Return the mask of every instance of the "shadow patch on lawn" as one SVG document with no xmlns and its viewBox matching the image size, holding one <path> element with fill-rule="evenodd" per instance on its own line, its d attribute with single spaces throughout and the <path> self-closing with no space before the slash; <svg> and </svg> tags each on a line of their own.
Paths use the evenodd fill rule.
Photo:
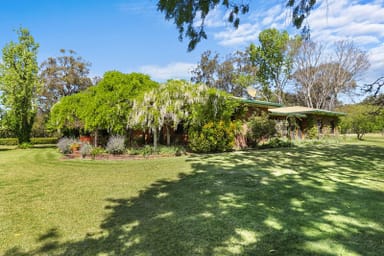
<svg viewBox="0 0 384 256">
<path fill-rule="evenodd" d="M 51 229 L 50 229 L 45 233 L 40 236 L 37 241 L 40 242 L 50 239 L 56 239 L 60 237 L 59 232 L 58 234 L 58 230 L 57 228 L 53 228 Z"/>
<path fill-rule="evenodd" d="M 193 168 L 193 172 L 189 174 L 180 174 L 178 181 L 159 180 L 134 198 L 108 198 L 107 215 L 100 227 L 104 231 L 99 234 L 85 236 L 81 241 L 56 244 L 48 250 L 50 255 L 95 255 L 99 254 L 116 255 L 325 255 L 381 255 L 384 249 L 384 212 L 383 191 L 371 188 L 362 183 L 364 177 L 380 182 L 384 182 L 384 177 L 382 161 L 383 148 L 371 146 L 339 145 L 338 146 L 306 147 L 190 157 L 188 160 Z M 39 250 L 29 253 L 23 253 L 13 247 L 6 255 L 20 256 L 44 254 L 45 243 Z M 56 254 L 51 251 L 59 248 Z"/>
<path fill-rule="evenodd" d="M 5 151 L 9 151 L 17 149 L 15 148 L 17 147 L 12 148 L 8 147 L 0 147 L 0 152 Z"/>
</svg>

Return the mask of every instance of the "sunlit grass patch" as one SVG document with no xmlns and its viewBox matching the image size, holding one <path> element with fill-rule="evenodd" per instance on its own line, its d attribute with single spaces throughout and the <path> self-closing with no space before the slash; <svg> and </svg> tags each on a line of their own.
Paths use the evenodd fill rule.
<svg viewBox="0 0 384 256">
<path fill-rule="evenodd" d="M 102 161 L 62 160 L 60 154 L 52 148 L 13 149 L 0 151 L 0 255 L 224 255 L 381 255 L 384 250 L 384 138 L 379 135 L 362 140 L 336 144 L 302 145 L 292 148 L 200 155 L 186 157 L 128 161 Z"/>
</svg>

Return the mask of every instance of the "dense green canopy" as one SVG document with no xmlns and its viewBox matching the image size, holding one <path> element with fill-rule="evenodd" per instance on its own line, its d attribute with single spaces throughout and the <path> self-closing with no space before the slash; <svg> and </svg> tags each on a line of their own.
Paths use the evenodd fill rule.
<svg viewBox="0 0 384 256">
<path fill-rule="evenodd" d="M 51 111 L 51 117 L 50 122 L 52 127 L 59 129 L 66 128 L 82 128 L 86 131 L 94 131 L 100 129 L 104 129 L 116 133 L 121 133 L 126 129 L 128 122 L 128 116 L 135 98 L 149 90 L 158 87 L 157 83 L 151 80 L 149 76 L 137 73 L 126 74 L 116 71 L 105 72 L 103 79 L 95 86 L 91 87 L 80 93 L 64 97 L 57 103 L 53 107 Z"/>
</svg>

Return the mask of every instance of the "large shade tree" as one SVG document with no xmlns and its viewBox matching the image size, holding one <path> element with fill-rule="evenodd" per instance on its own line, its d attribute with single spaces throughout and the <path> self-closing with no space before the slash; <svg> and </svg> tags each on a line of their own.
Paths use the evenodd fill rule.
<svg viewBox="0 0 384 256">
<path fill-rule="evenodd" d="M 10 119 L 11 127 L 19 140 L 19 143 L 29 142 L 37 107 L 37 95 L 39 87 L 37 53 L 39 45 L 35 41 L 33 37 L 28 30 L 24 28 L 20 28 L 17 32 L 18 38 L 18 42 L 10 42 L 3 48 L 2 55 L 2 61 L 0 65 L 0 81 L 1 103 L 5 110 L 8 118 Z"/>
<path fill-rule="evenodd" d="M 89 68 L 91 64 L 83 59 L 82 57 L 76 55 L 76 52 L 72 50 L 67 51 L 61 48 L 60 52 L 62 55 L 58 57 L 50 57 L 41 64 L 40 68 L 41 70 L 40 75 L 43 85 L 39 100 L 39 106 L 43 113 L 48 113 L 53 104 L 60 100 L 61 97 L 68 96 L 84 90 L 92 85 L 92 80 L 88 77 L 89 73 Z"/>
<path fill-rule="evenodd" d="M 328 48 L 323 44 L 308 41 L 304 42 L 295 58 L 296 72 L 292 75 L 295 81 L 298 94 L 301 97 L 308 107 L 332 110 L 336 107 L 338 100 L 338 96 L 343 93 L 351 93 L 357 86 L 357 81 L 370 65 L 367 54 L 356 46 L 352 41 L 340 41 L 335 43 Z"/>
</svg>

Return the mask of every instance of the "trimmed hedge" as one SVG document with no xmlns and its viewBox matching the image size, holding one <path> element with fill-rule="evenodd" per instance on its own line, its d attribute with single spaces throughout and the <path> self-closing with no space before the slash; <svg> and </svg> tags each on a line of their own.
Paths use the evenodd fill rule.
<svg viewBox="0 0 384 256">
<path fill-rule="evenodd" d="M 0 145 L 8 145 L 6 146 L 13 145 L 18 145 L 18 139 L 16 138 L 0 138 Z"/>
<path fill-rule="evenodd" d="M 31 144 L 35 145 L 38 144 L 56 144 L 58 140 L 56 137 L 40 137 L 36 138 L 31 138 Z M 0 138 L 0 145 L 8 145 L 6 146 L 13 145 L 18 145 L 18 139 L 16 138 Z"/>
<path fill-rule="evenodd" d="M 58 142 L 58 138 L 54 137 L 37 137 L 35 138 L 31 138 L 31 144 L 35 145 L 36 144 L 56 144 Z"/>
</svg>

